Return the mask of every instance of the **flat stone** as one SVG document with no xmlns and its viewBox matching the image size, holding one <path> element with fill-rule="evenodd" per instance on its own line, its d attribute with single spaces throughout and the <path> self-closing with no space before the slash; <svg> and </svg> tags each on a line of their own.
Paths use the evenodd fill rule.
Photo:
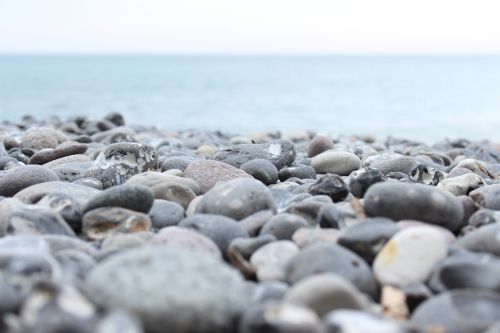
<svg viewBox="0 0 500 333">
<path fill-rule="evenodd" d="M 86 155 L 81 154 L 77 154 L 75 155 L 71 155 L 59 158 L 51 161 L 44 164 L 45 167 L 51 168 L 51 169 L 63 164 L 72 163 L 77 163 L 94 162 L 91 158 Z"/>
<path fill-rule="evenodd" d="M 148 213 L 153 204 L 154 198 L 153 192 L 148 187 L 136 185 L 118 185 L 103 191 L 92 198 L 83 209 L 84 213 L 93 209 L 103 207 L 120 207 L 144 213 Z"/>
<path fill-rule="evenodd" d="M 316 173 L 319 173 L 323 174 L 330 173 L 336 174 L 342 176 L 348 176 L 351 172 L 356 170 L 361 167 L 361 162 L 359 158 L 355 155 L 351 153 L 343 151 L 326 151 L 312 158 L 311 162 L 311 166 L 315 169 Z"/>
<path fill-rule="evenodd" d="M 47 182 L 55 181 L 59 180 L 58 176 L 51 170 L 43 166 L 29 165 L 31 166 L 23 166 L 5 171 L 0 171 L 0 195 L 11 197 L 22 190 L 36 184 Z"/>
<path fill-rule="evenodd" d="M 445 237 L 438 231 L 430 227 L 419 226 L 403 230 L 395 234 L 385 245 L 375 258 L 373 265 L 373 271 L 380 284 L 384 284 L 399 286 L 403 286 L 407 284 L 423 282 L 427 280 L 436 264 L 447 256 L 447 243 Z"/>
<path fill-rule="evenodd" d="M 205 193 L 212 188 L 217 182 L 230 180 L 238 178 L 250 178 L 251 176 L 245 172 L 231 165 L 221 162 L 213 160 L 196 160 L 191 162 L 190 162 L 184 171 L 184 177 L 193 179 L 195 181 L 200 185 L 200 193 Z"/>
<path fill-rule="evenodd" d="M 303 279 L 312 275 L 320 273 L 332 273 L 337 274 L 348 280 L 363 292 L 373 296 L 377 293 L 377 286 L 369 266 L 356 254 L 336 244 L 324 243 L 317 243 L 303 249 L 289 261 L 286 269 L 287 279 L 289 283 L 294 284 Z"/>
<path fill-rule="evenodd" d="M 124 308 L 139 316 L 147 332 L 156 333 L 163 333 L 167 326 L 171 332 L 230 332 L 236 319 L 247 305 L 248 291 L 243 279 L 233 270 L 219 260 L 196 252 L 174 248 L 155 247 L 130 250 L 113 256 L 97 266 L 90 273 L 87 279 L 86 288 L 93 301 L 102 306 Z"/>
<path fill-rule="evenodd" d="M 266 159 L 273 163 L 276 167 L 279 170 L 286 166 L 290 165 L 295 159 L 296 155 L 296 148 L 293 142 L 286 140 L 280 140 L 261 144 L 244 144 L 234 145 L 220 150 L 215 154 L 214 158 L 222 162 L 235 166 L 236 168 L 240 168 L 242 164 L 255 159 Z"/>
<path fill-rule="evenodd" d="M 83 216 L 82 223 L 82 231 L 86 238 L 90 240 L 102 240 L 111 234 L 122 233 L 133 233 L 147 231 L 151 228 L 151 222 L 148 216 L 142 213 L 119 207 L 104 207 L 90 210 Z"/>
<path fill-rule="evenodd" d="M 464 333 L 481 333 L 496 322 L 500 317 L 500 297 L 499 293 L 471 290 L 459 290 L 442 293 L 430 298 L 419 306 L 413 313 L 410 321 L 423 329 L 434 327 L 441 327 L 445 332 Z"/>
<path fill-rule="evenodd" d="M 370 216 L 381 216 L 390 218 L 394 220 L 412 219 L 426 222 L 442 226 L 454 232 L 461 224 L 463 217 L 463 207 L 460 201 L 450 193 L 436 189 L 434 187 L 421 184 L 415 184 L 395 182 L 386 182 L 372 185 L 365 194 L 364 206 L 366 213 Z"/>
<path fill-rule="evenodd" d="M 29 164 L 37 164 L 41 165 L 60 158 L 71 155 L 79 154 L 83 154 L 88 148 L 86 144 L 74 143 L 69 145 L 61 147 L 54 148 L 46 148 L 39 151 L 34 154 L 30 159 Z"/>
<path fill-rule="evenodd" d="M 203 196 L 196 208 L 196 213 L 215 214 L 227 216 L 239 220 L 249 216 L 259 211 L 268 209 L 275 210 L 275 204 L 269 189 L 259 181 L 252 179 L 240 178 L 229 181 L 220 183 L 215 186 Z"/>
</svg>

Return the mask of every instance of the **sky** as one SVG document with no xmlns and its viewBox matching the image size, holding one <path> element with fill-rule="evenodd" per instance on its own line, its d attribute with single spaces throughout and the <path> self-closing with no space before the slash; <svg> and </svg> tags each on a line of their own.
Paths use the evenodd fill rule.
<svg viewBox="0 0 500 333">
<path fill-rule="evenodd" d="M 500 0 L 239 0 L 0 0 L 0 53 L 195 53 L 226 53 L 230 54 L 265 53 L 317 53 L 321 54 L 348 53 L 500 53 Z"/>
</svg>

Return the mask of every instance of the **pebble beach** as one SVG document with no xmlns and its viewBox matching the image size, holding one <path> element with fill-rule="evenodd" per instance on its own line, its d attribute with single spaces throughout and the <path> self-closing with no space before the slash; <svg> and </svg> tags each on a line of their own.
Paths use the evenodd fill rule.
<svg viewBox="0 0 500 333">
<path fill-rule="evenodd" d="M 500 143 L 460 139 L 423 143 L 402 138 L 379 138 L 369 135 L 340 135 L 307 131 L 289 134 L 270 132 L 247 134 L 202 130 L 171 131 L 165 126 L 151 127 L 129 124 L 120 113 L 112 112 L 99 119 L 84 117 L 38 119 L 30 116 L 0 124 L 0 332 L 21 333 L 369 333 L 500 333 Z"/>
</svg>

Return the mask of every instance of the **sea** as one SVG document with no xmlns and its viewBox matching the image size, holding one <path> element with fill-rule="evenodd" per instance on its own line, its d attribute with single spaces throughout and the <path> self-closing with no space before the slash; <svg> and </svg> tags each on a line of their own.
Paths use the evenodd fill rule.
<svg viewBox="0 0 500 333">
<path fill-rule="evenodd" d="M 174 131 L 195 128 L 247 134 L 264 131 L 280 131 L 286 135 L 307 130 L 333 135 L 370 134 L 382 139 L 388 136 L 399 137 L 431 143 L 445 138 L 500 141 L 500 56 L 491 55 L 247 55 L 4 55 L 0 57 L 0 120 L 14 122 L 28 114 L 40 119 L 55 115 L 63 119 L 81 115 L 97 119 L 111 111 L 121 112 L 129 124 L 151 125 Z"/>
</svg>

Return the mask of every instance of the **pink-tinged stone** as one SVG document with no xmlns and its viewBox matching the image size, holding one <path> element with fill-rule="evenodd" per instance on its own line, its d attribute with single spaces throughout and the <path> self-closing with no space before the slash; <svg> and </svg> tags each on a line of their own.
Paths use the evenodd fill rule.
<svg viewBox="0 0 500 333">
<path fill-rule="evenodd" d="M 334 144 L 332 140 L 328 137 L 324 135 L 316 135 L 312 140 L 310 143 L 308 150 L 308 155 L 309 157 L 313 157 L 327 150 L 334 148 Z"/>
<path fill-rule="evenodd" d="M 253 178 L 243 171 L 225 163 L 213 160 L 197 160 L 190 163 L 184 171 L 183 177 L 192 179 L 198 183 L 200 187 L 201 193 L 204 193 L 211 189 L 217 182 L 230 180 L 238 178 Z"/>
</svg>

